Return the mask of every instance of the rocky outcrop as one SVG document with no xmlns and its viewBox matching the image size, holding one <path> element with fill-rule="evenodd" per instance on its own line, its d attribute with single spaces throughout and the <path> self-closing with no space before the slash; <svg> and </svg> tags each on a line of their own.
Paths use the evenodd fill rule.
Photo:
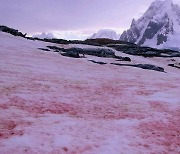
<svg viewBox="0 0 180 154">
<path fill-rule="evenodd" d="M 60 54 L 63 56 L 74 58 L 80 58 L 80 56 L 78 51 L 68 50 L 70 51 L 67 51 L 63 53 Z"/>
<path fill-rule="evenodd" d="M 168 66 L 169 66 L 180 69 L 180 63 L 176 63 L 172 64 L 168 64 Z"/>
<path fill-rule="evenodd" d="M 116 44 L 109 44 L 111 45 L 107 45 L 107 46 L 112 48 L 116 50 L 127 54 L 140 56 L 147 57 L 180 57 L 180 52 L 172 50 L 167 49 L 161 50 L 153 48 L 147 47 L 141 47 L 137 45 L 133 45 L 123 44 L 120 45 Z"/>
<path fill-rule="evenodd" d="M 131 62 L 131 59 L 128 57 L 115 56 L 114 58 L 118 59 L 115 61 L 126 61 Z"/>
<path fill-rule="evenodd" d="M 42 48 L 38 48 L 39 50 L 46 51 L 51 51 L 48 49 Z"/>
<path fill-rule="evenodd" d="M 104 48 L 71 48 L 67 49 L 61 48 L 54 46 L 46 46 L 49 48 L 54 50 L 58 50 L 59 52 L 61 51 L 67 53 L 74 53 L 72 52 L 85 55 L 91 55 L 99 57 L 113 58 L 115 57 L 115 53 L 112 49 Z"/>
<path fill-rule="evenodd" d="M 94 63 L 102 65 L 106 65 L 107 63 L 99 61 L 91 60 L 87 60 L 93 62 Z"/>
<path fill-rule="evenodd" d="M 164 68 L 149 64 L 122 64 L 116 63 L 112 63 L 110 64 L 121 66 L 128 66 L 140 68 L 144 69 L 157 71 L 161 72 L 165 72 L 164 69 Z"/>
<path fill-rule="evenodd" d="M 26 34 L 22 34 L 24 33 L 18 31 L 18 30 L 11 28 L 10 28 L 6 26 L 0 26 L 0 31 L 5 32 L 11 34 L 15 36 L 26 37 Z"/>
<path fill-rule="evenodd" d="M 64 50 L 64 48 L 60 48 L 56 46 L 48 46 L 46 47 L 53 50 L 62 51 Z"/>
<path fill-rule="evenodd" d="M 127 42 L 119 40 L 115 40 L 104 38 L 100 38 L 96 39 L 88 39 L 84 41 L 80 42 L 83 44 L 91 45 L 98 46 L 106 46 L 110 44 L 123 44 L 134 45 L 134 43 Z"/>
</svg>

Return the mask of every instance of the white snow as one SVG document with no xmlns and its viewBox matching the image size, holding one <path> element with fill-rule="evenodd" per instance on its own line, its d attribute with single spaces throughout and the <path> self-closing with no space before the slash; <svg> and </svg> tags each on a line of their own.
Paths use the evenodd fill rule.
<svg viewBox="0 0 180 154">
<path fill-rule="evenodd" d="M 180 96 L 179 98 L 180 84 L 179 79 L 180 73 L 178 69 L 169 67 L 167 65 L 171 59 L 155 58 L 145 58 L 126 55 L 116 51 L 117 54 L 131 57 L 133 63 L 148 63 L 163 67 L 167 73 L 145 70 L 137 68 L 116 66 L 109 64 L 116 61 L 111 58 L 106 59 L 89 56 L 86 58 L 76 59 L 65 57 L 51 51 L 47 52 L 36 49 L 40 47 L 45 49 L 47 45 L 52 45 L 54 44 L 28 40 L 0 32 L 0 135 L 0 153 L 4 154 L 7 153 L 21 154 L 26 153 L 72 153 L 99 154 L 110 153 L 114 154 L 125 153 L 179 153 L 180 104 Z M 89 62 L 88 59 L 91 59 L 108 62 L 107 65 L 99 65 Z M 84 45 L 57 45 L 57 46 L 66 48 L 74 46 L 81 47 L 91 47 Z M 179 57 L 174 59 L 179 62 Z"/>
</svg>

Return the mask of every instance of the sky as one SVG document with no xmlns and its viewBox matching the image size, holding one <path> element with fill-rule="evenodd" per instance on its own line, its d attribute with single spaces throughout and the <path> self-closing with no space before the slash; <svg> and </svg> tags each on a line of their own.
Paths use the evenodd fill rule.
<svg viewBox="0 0 180 154">
<path fill-rule="evenodd" d="M 100 29 L 110 29 L 114 30 L 118 33 L 122 33 L 122 32 L 130 27 L 131 22 L 133 18 L 138 19 L 146 11 L 149 6 L 154 0 L 0 0 L 0 25 L 5 25 L 19 30 L 30 35 L 32 35 L 43 32 L 48 32 L 53 33 L 56 37 L 60 38 L 69 39 L 84 39 L 91 35 Z M 173 0 L 175 3 L 180 5 L 180 0 Z"/>
</svg>

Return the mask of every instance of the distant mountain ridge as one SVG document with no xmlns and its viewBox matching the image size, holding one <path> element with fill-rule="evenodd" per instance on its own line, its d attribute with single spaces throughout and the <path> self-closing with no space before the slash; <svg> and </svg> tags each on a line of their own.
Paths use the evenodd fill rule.
<svg viewBox="0 0 180 154">
<path fill-rule="evenodd" d="M 138 44 L 139 45 L 147 46 L 159 48 L 180 48 L 179 41 L 180 43 L 180 8 L 179 6 L 174 4 L 171 0 L 166 0 L 164 1 L 158 0 L 154 2 L 153 2 L 148 9 L 141 18 L 137 20 L 133 19 L 132 23 L 129 29 L 123 32 L 120 38 L 120 40 L 126 41 Z"/>
<path fill-rule="evenodd" d="M 46 39 L 52 39 L 56 37 L 51 33 L 47 33 L 43 32 L 44 33 L 34 35 L 32 36 L 33 38 Z"/>
<path fill-rule="evenodd" d="M 90 39 L 105 38 L 115 40 L 119 40 L 120 36 L 120 34 L 117 34 L 115 31 L 107 29 L 102 29 L 98 31 L 98 32 L 93 34 L 90 38 Z"/>
</svg>

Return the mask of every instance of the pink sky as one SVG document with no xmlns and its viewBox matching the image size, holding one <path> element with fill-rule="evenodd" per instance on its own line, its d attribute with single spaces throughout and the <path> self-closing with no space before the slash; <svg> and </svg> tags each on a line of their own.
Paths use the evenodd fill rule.
<svg viewBox="0 0 180 154">
<path fill-rule="evenodd" d="M 11 0 L 0 0 L 0 24 L 9 26 L 20 30 L 29 34 L 34 34 L 40 32 L 53 32 L 57 34 L 62 37 L 72 38 L 78 36 L 81 38 L 90 35 L 96 31 L 100 29 L 113 29 L 120 33 L 125 29 L 129 28 L 132 18 L 139 18 L 148 7 L 153 0 L 90 0 L 55 0 L 51 1 L 47 0 L 30 0 L 32 1 L 16 0 L 15 2 Z M 174 0 L 174 2 L 180 4 L 180 0 Z"/>
</svg>

